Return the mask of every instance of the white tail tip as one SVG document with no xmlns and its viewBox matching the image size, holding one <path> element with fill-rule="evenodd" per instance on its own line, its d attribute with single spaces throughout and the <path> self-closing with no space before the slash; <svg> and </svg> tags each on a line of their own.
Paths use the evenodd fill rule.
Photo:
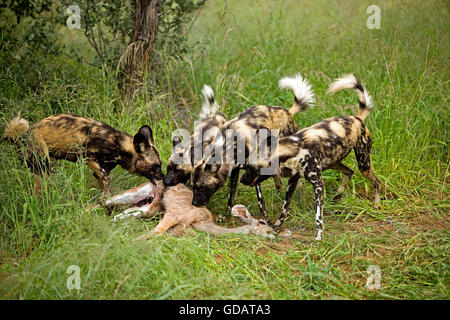
<svg viewBox="0 0 450 320">
<path fill-rule="evenodd" d="M 296 102 L 302 104 L 302 107 L 307 108 L 312 107 L 315 101 L 314 94 L 311 86 L 307 80 L 305 79 L 299 73 L 293 76 L 283 78 L 278 82 L 280 89 L 288 89 L 292 90 L 296 98 Z"/>
<path fill-rule="evenodd" d="M 353 89 L 357 86 L 358 82 L 357 78 L 352 74 L 347 74 L 335 80 L 330 86 L 327 92 L 329 94 L 333 94 L 338 91 L 345 89 Z"/>
<path fill-rule="evenodd" d="M 327 92 L 329 94 L 333 94 L 341 90 L 348 89 L 352 89 L 356 90 L 360 102 L 364 105 L 367 110 L 371 110 L 373 107 L 372 97 L 369 94 L 365 88 L 357 78 L 352 74 L 347 74 L 335 80 L 330 86 Z"/>
</svg>

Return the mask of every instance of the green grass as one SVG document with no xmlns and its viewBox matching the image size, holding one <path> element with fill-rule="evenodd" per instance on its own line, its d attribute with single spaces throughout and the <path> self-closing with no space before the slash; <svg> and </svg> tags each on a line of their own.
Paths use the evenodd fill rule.
<svg viewBox="0 0 450 320">
<path fill-rule="evenodd" d="M 327 96 L 325 92 L 332 79 L 350 71 L 360 77 L 374 100 L 375 108 L 366 120 L 374 140 L 372 159 L 375 171 L 383 186 L 382 208 L 373 209 L 370 185 L 358 172 L 353 153 L 344 162 L 356 171 L 340 203 L 334 204 L 332 199 L 339 185 L 339 173 L 325 172 L 325 230 L 323 242 L 314 241 L 314 203 L 312 188 L 303 181 L 295 192 L 286 226 L 294 232 L 294 237 L 268 240 L 252 236 L 231 236 L 216 237 L 200 234 L 178 238 L 164 236 L 145 242 L 134 242 L 134 238 L 155 226 L 158 220 L 113 223 L 103 210 L 88 215 L 82 208 L 99 200 L 99 191 L 90 171 L 83 163 L 54 162 L 54 173 L 41 197 L 33 196 L 33 178 L 19 161 L 12 146 L 0 143 L 0 298 L 8 299 L 449 299 L 450 276 L 449 161 L 448 152 L 449 32 L 449 7 L 442 1 L 381 1 L 381 30 L 371 30 L 366 27 L 368 1 L 209 1 L 202 11 L 190 34 L 194 49 L 179 59 L 169 58 L 159 85 L 152 93 L 137 101 L 133 111 L 123 107 L 114 80 L 114 73 L 61 57 L 44 60 L 37 70 L 51 74 L 34 90 L 23 86 L 28 70 L 18 62 L 9 65 L 2 57 L 0 80 L 0 115 L 3 127 L 19 110 L 32 122 L 57 112 L 72 112 L 104 121 L 126 132 L 135 133 L 142 124 L 151 124 L 164 163 L 170 155 L 170 133 L 177 128 L 191 128 L 201 107 L 201 86 L 206 83 L 212 86 L 225 114 L 230 117 L 254 104 L 291 106 L 293 94 L 278 90 L 277 81 L 285 75 L 300 72 L 312 83 L 317 99 L 316 108 L 295 116 L 298 126 L 305 127 L 331 116 L 356 113 L 357 101 L 353 92 Z M 112 187 L 114 194 L 144 181 L 119 169 L 112 171 Z M 284 193 L 276 194 L 271 180 L 263 185 L 267 206 L 273 217 L 280 212 Z M 236 202 L 244 204 L 256 215 L 258 211 L 255 191 L 239 184 Z M 381 290 L 369 291 L 365 288 L 368 265 L 378 265 L 381 270 Z M 81 290 L 67 290 L 67 270 L 71 264 L 81 268 Z M 223 214 L 228 192 L 225 187 L 216 193 L 208 207 L 217 214 Z M 87 43 L 73 31 L 69 34 L 81 47 Z"/>
</svg>

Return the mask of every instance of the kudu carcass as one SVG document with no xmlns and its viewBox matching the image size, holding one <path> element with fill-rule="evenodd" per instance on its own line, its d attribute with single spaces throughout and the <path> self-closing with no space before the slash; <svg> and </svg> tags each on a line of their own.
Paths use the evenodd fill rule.
<svg viewBox="0 0 450 320">
<path fill-rule="evenodd" d="M 144 218 L 152 217 L 158 212 L 164 211 L 164 217 L 154 229 L 136 239 L 140 240 L 147 239 L 155 235 L 166 233 L 174 235 L 182 235 L 191 230 L 195 230 L 208 233 L 215 235 L 219 235 L 228 233 L 241 234 L 255 234 L 270 238 L 274 238 L 275 234 L 271 226 L 263 219 L 256 219 L 252 217 L 245 206 L 241 205 L 235 205 L 231 211 L 232 215 L 240 218 L 246 224 L 240 227 L 230 228 L 220 226 L 215 223 L 215 215 L 205 207 L 197 207 L 192 205 L 193 193 L 187 186 L 181 183 L 171 187 L 164 187 L 160 181 L 156 185 L 150 182 L 147 182 L 139 186 L 112 197 L 105 202 L 105 206 L 120 205 L 132 205 L 132 207 L 117 215 L 112 219 L 115 221 L 126 219 L 131 217 Z"/>
</svg>

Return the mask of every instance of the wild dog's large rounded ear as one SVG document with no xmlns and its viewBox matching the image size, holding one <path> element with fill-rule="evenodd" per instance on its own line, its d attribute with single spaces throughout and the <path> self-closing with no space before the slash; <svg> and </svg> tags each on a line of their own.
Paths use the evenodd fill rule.
<svg viewBox="0 0 450 320">
<path fill-rule="evenodd" d="M 151 144 L 154 144 L 152 129 L 147 125 L 145 125 L 140 128 L 138 132 L 133 138 L 133 143 L 135 148 L 137 152 L 142 152 L 150 147 Z"/>
<path fill-rule="evenodd" d="M 174 147 L 181 143 L 182 141 L 180 137 L 181 136 L 174 136 L 172 139 L 172 143 L 173 147 Z"/>
</svg>

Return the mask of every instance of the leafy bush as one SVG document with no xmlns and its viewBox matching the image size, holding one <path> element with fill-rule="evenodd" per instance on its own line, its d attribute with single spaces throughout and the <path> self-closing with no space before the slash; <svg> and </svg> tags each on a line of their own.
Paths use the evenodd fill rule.
<svg viewBox="0 0 450 320">
<path fill-rule="evenodd" d="M 36 0 L 32 1 L 26 0 L 0 0 L 0 8 L 8 8 L 13 11 L 17 19 L 17 23 L 20 23 L 23 17 L 35 17 L 42 13 L 42 12 L 50 10 L 52 1 L 48 0 Z"/>
<path fill-rule="evenodd" d="M 116 65 L 121 54 L 126 46 L 133 29 L 136 6 L 136 0 L 123 1 L 119 0 L 99 1 L 79 0 L 75 3 L 80 7 L 81 23 L 81 28 L 92 47 L 96 50 L 98 62 L 112 66 Z M 192 14 L 203 6 L 206 0 L 168 0 L 159 2 L 159 23 L 156 49 L 160 52 L 164 50 L 166 55 L 178 55 L 186 51 L 186 27 L 191 20 Z M 26 16 L 37 20 L 30 24 L 29 29 L 36 32 L 28 34 L 28 40 L 38 43 L 43 47 L 54 40 L 45 36 L 53 31 L 45 28 L 42 13 L 49 12 L 57 13 L 55 18 L 61 25 L 65 25 L 68 17 L 67 8 L 73 4 L 73 0 L 64 0 L 55 4 L 48 0 L 27 1 L 23 0 L 0 0 L 0 8 L 7 8 L 13 12 L 17 19 L 17 26 Z"/>
<path fill-rule="evenodd" d="M 136 0 L 121 1 L 117 0 L 103 1 L 93 2 L 88 0 L 76 1 L 81 10 L 81 28 L 89 42 L 96 51 L 99 64 L 105 64 L 111 67 L 116 67 L 119 58 L 128 43 L 133 29 L 136 6 Z M 202 7 L 206 0 L 169 0 L 160 2 L 158 10 L 159 14 L 158 28 L 154 59 L 157 65 L 161 65 L 161 56 L 177 56 L 186 51 L 186 35 L 185 28 L 190 20 L 192 13 Z M 63 13 L 68 6 L 72 4 L 72 0 L 63 0 L 58 10 Z M 66 14 L 60 23 L 65 23 Z"/>
</svg>

